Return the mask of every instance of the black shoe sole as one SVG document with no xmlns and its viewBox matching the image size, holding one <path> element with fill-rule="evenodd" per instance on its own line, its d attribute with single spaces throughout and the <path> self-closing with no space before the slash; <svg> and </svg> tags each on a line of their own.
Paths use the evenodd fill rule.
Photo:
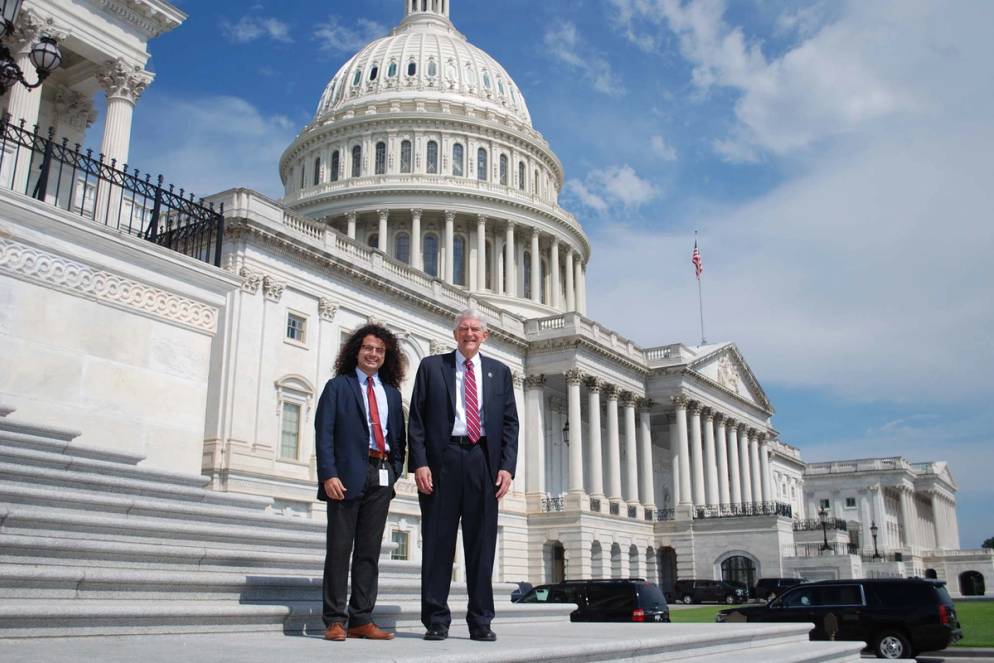
<svg viewBox="0 0 994 663">
<path fill-rule="evenodd" d="M 429 632 L 424 635 L 423 639 L 430 641 L 439 641 L 447 639 L 448 635 L 447 633 L 435 633 Z"/>
</svg>

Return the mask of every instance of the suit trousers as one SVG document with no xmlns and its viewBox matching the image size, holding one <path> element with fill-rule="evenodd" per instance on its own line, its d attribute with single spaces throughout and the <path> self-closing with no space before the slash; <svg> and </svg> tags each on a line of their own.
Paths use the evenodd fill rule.
<svg viewBox="0 0 994 663">
<path fill-rule="evenodd" d="M 428 628 L 434 625 L 448 627 L 452 621 L 448 602 L 458 530 L 461 521 L 469 600 L 466 620 L 470 628 L 489 626 L 495 614 L 492 585 L 492 577 L 497 533 L 498 501 L 482 443 L 469 447 L 449 444 L 443 453 L 438 473 L 433 472 L 433 491 L 431 495 L 419 494 L 422 517 L 423 554 L 422 575 L 422 623 Z"/>
<path fill-rule="evenodd" d="M 378 586 L 378 561 L 381 549 L 381 543 L 390 502 L 395 492 L 391 486 L 381 487 L 378 479 L 379 463 L 370 461 L 362 494 L 356 499 L 328 500 L 326 548 L 323 582 L 323 618 L 326 626 L 336 623 L 344 624 L 348 621 L 351 628 L 372 623 L 372 612 L 376 601 Z M 351 555 L 351 597 L 346 608 L 350 562 Z"/>
</svg>

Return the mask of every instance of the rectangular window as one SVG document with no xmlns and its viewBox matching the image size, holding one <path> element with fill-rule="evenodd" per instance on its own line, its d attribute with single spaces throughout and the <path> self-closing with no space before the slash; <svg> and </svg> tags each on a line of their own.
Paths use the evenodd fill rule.
<svg viewBox="0 0 994 663">
<path fill-rule="evenodd" d="M 826 510 L 830 510 L 830 500 L 828 499 L 823 499 L 819 500 L 819 507 L 822 509 Z"/>
<path fill-rule="evenodd" d="M 845 500 L 845 504 L 846 508 L 855 508 L 856 506 L 856 498 L 854 497 L 847 497 Z"/>
<path fill-rule="evenodd" d="M 287 320 L 286 338 L 302 344 L 306 342 L 306 318 L 292 313 L 288 313 Z"/>
<path fill-rule="evenodd" d="M 284 402 L 282 406 L 280 458 L 286 459 L 297 460 L 299 456 L 301 405 L 288 402 Z"/>
<path fill-rule="evenodd" d="M 391 537 L 392 542 L 396 544 L 396 548 L 391 553 L 391 559 L 396 560 L 408 560 L 409 538 L 409 534 L 400 530 L 392 530 Z"/>
</svg>

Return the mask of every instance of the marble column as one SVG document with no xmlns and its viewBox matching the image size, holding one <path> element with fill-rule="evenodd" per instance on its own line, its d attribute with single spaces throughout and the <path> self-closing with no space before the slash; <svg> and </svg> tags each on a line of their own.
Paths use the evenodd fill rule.
<svg viewBox="0 0 994 663">
<path fill-rule="evenodd" d="M 619 389 L 613 385 L 606 385 L 604 389 L 607 399 L 606 412 L 607 410 L 608 480 L 607 490 L 608 498 L 613 502 L 619 502 L 622 496 L 620 458 L 620 444 L 618 411 Z"/>
<path fill-rule="evenodd" d="M 729 461 L 730 489 L 730 499 L 732 504 L 738 505 L 744 503 L 741 482 L 741 476 L 738 439 L 737 430 L 737 424 L 732 418 L 726 418 L 726 427 Z"/>
<path fill-rule="evenodd" d="M 941 498 L 938 492 L 932 492 L 930 497 L 933 515 L 933 520 L 932 525 L 934 529 L 934 535 L 936 543 L 936 548 L 943 549 L 948 548 L 947 541 L 946 528 L 944 527 L 945 515 Z"/>
<path fill-rule="evenodd" d="M 353 210 L 348 212 L 346 215 L 347 221 L 347 236 L 354 241 L 356 238 L 356 231 L 358 212 Z M 420 219 L 420 213 L 416 220 L 416 227 L 419 227 Z M 420 254 L 420 245 L 418 248 Z"/>
<path fill-rule="evenodd" d="M 444 281 L 450 284 L 454 284 L 454 224 L 455 212 L 446 210 L 444 213 L 445 225 L 445 233 L 444 237 L 445 245 Z"/>
<path fill-rule="evenodd" d="M 670 449 L 671 470 L 672 480 L 671 487 L 671 502 L 670 507 L 673 508 L 681 502 L 680 458 L 680 441 L 678 427 L 676 421 L 676 415 L 672 414 L 667 417 L 668 422 Z"/>
<path fill-rule="evenodd" d="M 514 232 L 515 224 L 508 219 L 506 229 L 505 260 L 505 278 L 506 288 L 505 292 L 508 296 L 517 297 L 516 278 L 515 241 L 515 234 Z"/>
<path fill-rule="evenodd" d="M 586 263 L 578 269 L 579 287 L 579 302 L 578 311 L 585 316 L 587 315 L 587 300 L 586 277 Z"/>
<path fill-rule="evenodd" d="M 541 260 L 539 238 L 539 233 L 537 229 L 533 229 L 531 236 L 531 248 L 530 275 L 527 277 L 530 278 L 531 300 L 535 303 L 541 303 Z"/>
<path fill-rule="evenodd" d="M 486 261 L 486 223 L 487 217 L 484 215 L 478 215 L 476 239 L 477 240 L 476 287 L 477 292 L 486 290 L 486 272 L 487 268 Z"/>
<path fill-rule="evenodd" d="M 639 413 L 640 468 L 641 472 L 639 490 L 640 501 L 649 509 L 655 509 L 654 474 L 653 451 L 651 431 L 651 411 L 652 401 L 644 398 L 638 401 Z"/>
<path fill-rule="evenodd" d="M 672 397 L 675 408 L 677 433 L 679 448 L 680 505 L 694 505 L 691 487 L 690 458 L 687 419 L 687 408 L 690 400 L 683 394 Z"/>
<path fill-rule="evenodd" d="M 423 271 L 422 252 L 421 223 L 422 209 L 411 209 L 412 219 L 411 248 L 410 252 L 412 267 Z M 354 237 L 354 218 L 350 222 L 351 237 Z"/>
<path fill-rule="evenodd" d="M 758 437 L 756 429 L 749 429 L 749 438 L 750 464 L 752 483 L 752 502 L 763 502 L 761 487 L 761 476 L 758 443 Z"/>
<path fill-rule="evenodd" d="M 559 238 L 553 237 L 550 252 L 551 297 L 550 298 L 550 304 L 555 310 L 560 310 L 561 306 L 561 291 L 560 272 L 559 249 Z"/>
<path fill-rule="evenodd" d="M 545 454 L 544 391 L 545 379 L 544 375 L 527 376 L 525 381 L 527 417 L 528 427 L 526 434 L 528 438 L 525 460 L 526 493 L 544 496 L 545 492 L 544 478 L 545 462 Z"/>
<path fill-rule="evenodd" d="M 589 377 L 586 381 L 588 397 L 588 437 L 590 449 L 590 459 L 589 478 L 590 494 L 592 498 L 601 499 L 605 497 L 602 460 L 601 422 L 600 413 L 600 394 L 602 383 L 594 377 Z"/>
<path fill-rule="evenodd" d="M 741 486 L 743 503 L 753 502 L 753 494 L 751 474 L 751 465 L 747 427 L 743 424 L 739 424 L 737 428 L 738 433 Z"/>
<path fill-rule="evenodd" d="M 565 375 L 568 392 L 569 440 L 569 465 L 568 492 L 581 495 L 584 491 L 583 462 L 582 429 L 581 398 L 581 389 L 582 373 L 576 369 L 569 369 Z"/>
<path fill-rule="evenodd" d="M 34 77 L 35 70 L 29 56 L 34 45 L 43 34 L 46 28 L 46 21 L 31 8 L 25 8 L 19 13 L 15 32 L 5 38 L 11 54 L 25 76 L 30 79 Z M 6 113 L 10 115 L 10 123 L 16 127 L 23 119 L 25 129 L 31 132 L 38 123 L 40 106 L 44 84 L 32 90 L 25 87 L 18 82 L 9 87 L 6 109 Z"/>
<path fill-rule="evenodd" d="M 771 486 L 770 475 L 769 453 L 770 449 L 769 440 L 762 434 L 759 441 L 759 451 L 761 478 L 761 494 L 764 502 L 769 502 L 776 501 L 776 496 Z"/>
<path fill-rule="evenodd" d="M 705 408 L 703 413 L 704 453 L 704 466 L 706 474 L 706 502 L 708 506 L 717 506 L 720 502 L 718 483 L 718 470 L 715 445 L 714 428 L 714 411 L 710 408 Z"/>
<path fill-rule="evenodd" d="M 584 297 L 584 284 L 583 273 L 582 256 L 577 255 L 574 265 L 575 310 L 582 314 L 586 311 L 583 303 Z"/>
<path fill-rule="evenodd" d="M 874 517 L 874 521 L 878 527 L 878 548 L 881 553 L 892 552 L 896 545 L 891 540 L 890 532 L 887 525 L 886 504 L 883 487 L 878 484 L 870 487 L 871 498 Z"/>
<path fill-rule="evenodd" d="M 566 285 L 566 311 L 575 311 L 575 294 L 574 271 L 574 265 L 575 253 L 571 248 L 567 250 L 565 267 Z"/>
<path fill-rule="evenodd" d="M 706 504 L 702 437 L 701 432 L 701 403 L 692 400 L 688 408 L 690 416 L 690 434 L 691 458 L 693 466 L 692 486 L 694 506 L 702 506 Z"/>
<path fill-rule="evenodd" d="M 377 210 L 379 225 L 378 223 L 377 249 L 385 253 L 388 251 L 388 224 L 389 210 L 381 209 L 383 210 Z"/>
<path fill-rule="evenodd" d="M 903 534 L 902 541 L 903 547 L 909 549 L 918 546 L 914 536 L 914 506 L 912 502 L 912 490 L 905 486 L 900 487 L 900 506 L 901 522 Z"/>
<path fill-rule="evenodd" d="M 638 492 L 637 446 L 635 407 L 635 396 L 629 392 L 624 392 L 623 398 L 625 429 L 625 449 L 626 453 L 625 472 L 624 499 L 630 505 L 639 505 Z"/>
<path fill-rule="evenodd" d="M 729 477 L 729 473 L 727 447 L 727 440 L 725 423 L 726 417 L 720 413 L 714 414 L 714 421 L 716 429 L 716 438 L 715 442 L 717 454 L 719 500 L 720 504 L 725 505 L 730 504 Z"/>
</svg>

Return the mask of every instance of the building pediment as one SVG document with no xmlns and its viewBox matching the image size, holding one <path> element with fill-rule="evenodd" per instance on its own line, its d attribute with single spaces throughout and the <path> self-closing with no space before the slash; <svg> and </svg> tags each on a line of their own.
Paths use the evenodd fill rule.
<svg viewBox="0 0 994 663">
<path fill-rule="evenodd" d="M 772 405 L 749 366 L 733 343 L 726 343 L 721 345 L 701 347 L 701 354 L 687 364 L 687 369 L 720 386 L 740 398 L 764 410 L 773 412 Z"/>
</svg>

